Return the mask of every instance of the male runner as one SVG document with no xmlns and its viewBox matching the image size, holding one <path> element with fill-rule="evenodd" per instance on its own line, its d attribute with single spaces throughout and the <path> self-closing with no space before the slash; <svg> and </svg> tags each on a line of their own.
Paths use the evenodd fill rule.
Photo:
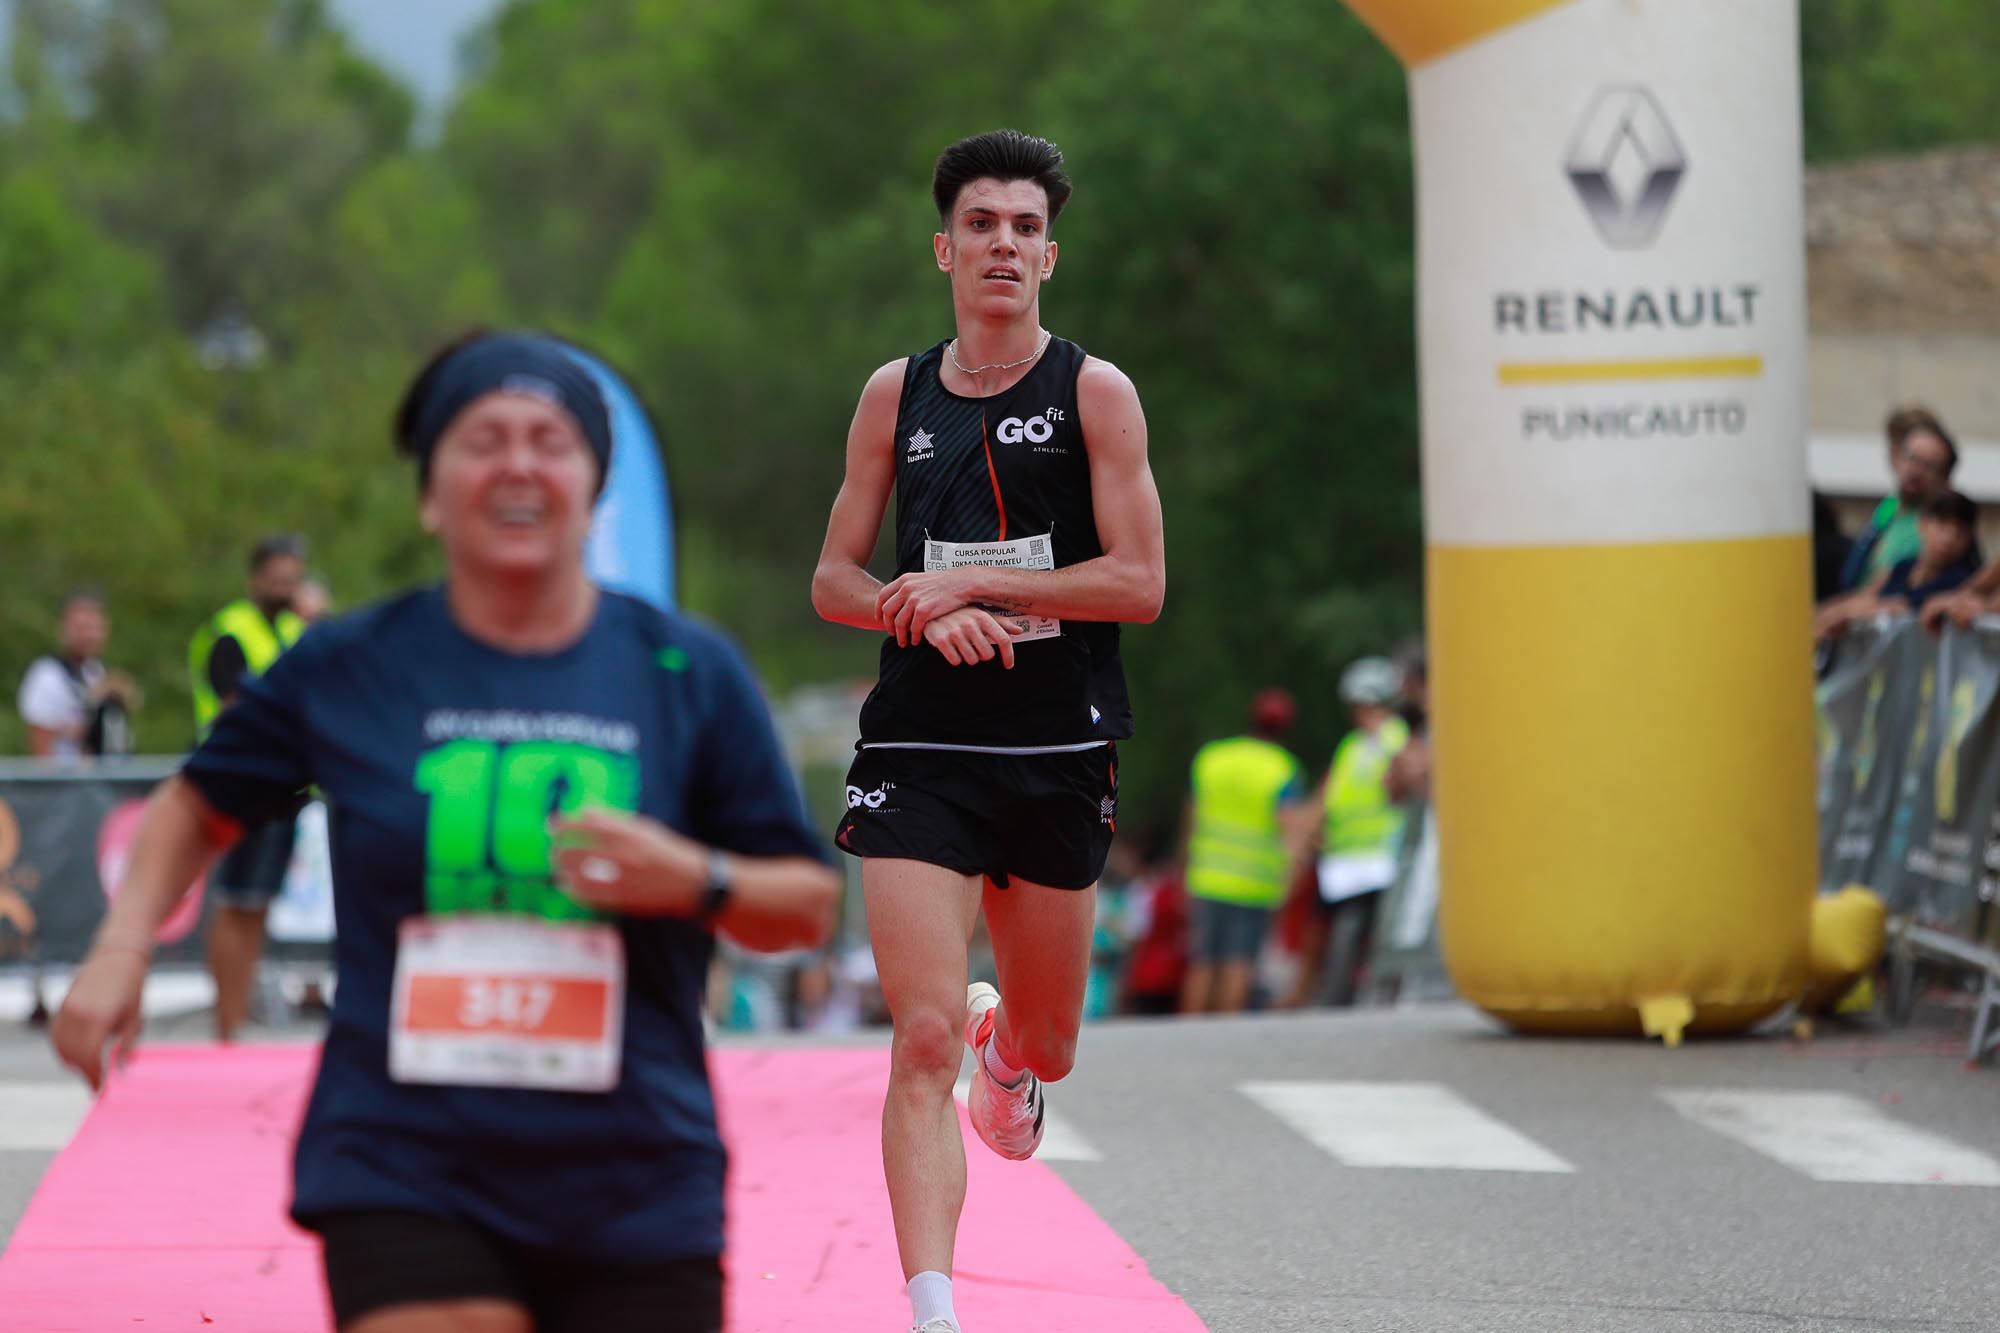
<svg viewBox="0 0 2000 1333">
<path fill-rule="evenodd" d="M 885 633 L 878 685 L 866 701 L 838 844 L 861 859 L 873 950 L 895 1029 L 882 1144 L 898 1244 L 919 1333 L 960 1333 L 949 1286 L 966 1170 L 952 1097 L 961 1033 L 978 1058 L 969 1107 L 979 1136 L 1005 1158 L 1028 1158 L 1042 1137 L 1043 1084 L 1071 1070 L 1083 1003 L 1097 883 L 1116 820 L 1116 741 L 1132 734 L 1117 623 L 1155 620 L 1165 592 L 1162 523 L 1138 395 L 1120 370 L 1041 328 L 1038 296 L 1058 257 L 1050 232 L 1072 189 L 1055 144 L 1010 130 L 962 139 L 939 156 L 932 186 L 943 229 L 933 238 L 937 266 L 949 278 L 957 337 L 877 370 L 866 385 L 849 432 L 845 473 L 814 579 L 814 606 L 825 619 Z M 866 571 L 892 490 L 897 498 L 896 577 L 884 586 Z M 967 947 L 983 906 L 1001 986 L 968 983 Z"/>
</svg>

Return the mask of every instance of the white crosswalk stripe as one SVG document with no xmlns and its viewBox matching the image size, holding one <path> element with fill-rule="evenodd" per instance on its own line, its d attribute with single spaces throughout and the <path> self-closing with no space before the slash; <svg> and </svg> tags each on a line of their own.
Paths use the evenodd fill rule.
<svg viewBox="0 0 2000 1333">
<path fill-rule="evenodd" d="M 1661 1090 L 1660 1096 L 1677 1112 L 1697 1124 L 1739 1142 L 1815 1180 L 1853 1183 L 2000 1186 L 2000 1161 L 1944 1137 L 1895 1120 L 1871 1103 L 1845 1094 L 1799 1091 L 1747 1091 L 1720 1089 Z"/>
<path fill-rule="evenodd" d="M 1439 1084 L 1336 1081 L 1246 1082 L 1239 1090 L 1347 1166 L 1550 1173 L 1571 1173 L 1573 1165 Z"/>
<path fill-rule="evenodd" d="M 1655 1090 L 1658 1097 L 1690 1123 L 1750 1149 L 1816 1181 L 1857 1184 L 1903 1184 L 2000 1188 L 2000 1159 L 1941 1135 L 1898 1120 L 1867 1099 L 1833 1092 L 1688 1088 Z M 1245 1082 L 1237 1090 L 1320 1150 L 1350 1167 L 1565 1174 L 1576 1172 L 1571 1162 L 1439 1083 L 1299 1080 Z M 0 1150 L 57 1152 L 68 1144 L 90 1109 L 91 1096 L 80 1080 L 0 1082 Z M 1104 1154 L 1073 1122 L 1052 1111 L 1046 1116 L 1039 1161 L 1100 1162 Z M 962 1078 L 953 1089 L 960 1103 L 967 1099 L 970 1078 Z"/>
<path fill-rule="evenodd" d="M 1075 1126 L 1052 1111 L 1047 1111 L 1044 1116 L 1042 1141 L 1033 1157 L 1041 1161 L 1097 1162 L 1103 1157 Z M 954 1094 L 962 1104 L 967 1102 L 970 1086 L 969 1075 L 960 1079 L 954 1088 Z"/>
<path fill-rule="evenodd" d="M 59 1082 L 11 1082 L 0 1085 L 0 1150 L 58 1151 L 67 1145 L 90 1108 L 92 1094 L 80 1080 L 72 1079 Z"/>
</svg>

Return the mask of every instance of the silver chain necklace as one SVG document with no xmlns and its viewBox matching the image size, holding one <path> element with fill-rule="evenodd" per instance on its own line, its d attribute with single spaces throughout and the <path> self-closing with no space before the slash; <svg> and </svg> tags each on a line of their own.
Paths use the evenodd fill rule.
<svg viewBox="0 0 2000 1333">
<path fill-rule="evenodd" d="M 1046 347 L 1052 335 L 1050 331 L 1044 330 L 1041 338 L 1032 353 L 1017 360 L 1004 363 L 994 363 L 974 368 L 969 368 L 960 363 L 956 355 L 958 339 L 954 338 L 948 346 L 947 353 L 952 363 L 963 375 L 974 376 L 990 371 L 1011 369 L 1033 361 L 1040 356 Z"/>
</svg>

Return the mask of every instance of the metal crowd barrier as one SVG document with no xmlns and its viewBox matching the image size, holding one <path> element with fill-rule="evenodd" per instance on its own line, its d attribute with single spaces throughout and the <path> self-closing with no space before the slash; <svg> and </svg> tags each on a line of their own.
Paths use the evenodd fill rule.
<svg viewBox="0 0 2000 1333">
<path fill-rule="evenodd" d="M 2000 617 L 1982 617 L 1968 630 L 1949 628 L 1935 637 L 1906 616 L 1881 617 L 1853 628 L 1837 645 L 1818 689 L 1822 890 L 1862 883 L 1884 899 L 1891 933 L 1889 1018 L 1906 1023 L 1914 1009 L 1916 971 L 1920 962 L 1976 980 L 1980 988 L 1967 1058 L 1978 1063 L 2000 1048 L 2000 910 L 1993 905 L 2000 886 Z"/>
<path fill-rule="evenodd" d="M 1969 1063 L 1979 1063 L 2000 1047 L 2000 952 L 1899 918 L 1889 923 L 1891 964 L 1890 1015 L 1895 1022 L 1906 1023 L 1914 1009 L 1916 994 L 1915 976 L 1917 959 L 1955 967 L 1978 975 L 1982 989 L 1976 1005 L 1967 1058 Z"/>
<path fill-rule="evenodd" d="M 182 762 L 178 756 L 138 756 L 90 761 L 0 760 L 0 972 L 80 962 L 109 905 L 107 887 L 118 884 L 146 796 Z M 280 960 L 321 960 L 331 956 L 332 926 L 330 879 L 326 867 L 323 811 L 315 805 L 301 815 L 298 843 L 284 891 L 270 912 L 268 956 Z M 205 892 L 191 892 L 164 926 L 156 943 L 156 962 L 166 966 L 202 964 L 203 927 L 209 908 Z"/>
</svg>

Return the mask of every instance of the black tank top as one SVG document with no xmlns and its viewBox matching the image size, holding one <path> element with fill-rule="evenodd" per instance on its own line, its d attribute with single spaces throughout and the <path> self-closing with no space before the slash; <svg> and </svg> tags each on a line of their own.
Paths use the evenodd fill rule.
<svg viewBox="0 0 2000 1333">
<path fill-rule="evenodd" d="M 909 360 L 894 437 L 897 575 L 924 570 L 927 542 L 988 543 L 1047 537 L 1055 569 L 1103 555 L 1093 510 L 1089 464 L 1078 414 L 1076 384 L 1086 353 L 1070 341 L 1052 337 L 1042 357 L 1016 385 L 990 398 L 965 398 L 944 389 L 939 376 L 945 342 Z M 883 645 L 878 683 L 862 707 L 862 743 L 909 742 L 992 748 L 1039 748 L 1121 739 L 1132 735 L 1132 718 L 1119 649 L 1119 626 L 1112 622 L 1064 621 L 1057 637 L 1017 642 L 1014 669 L 994 661 L 954 667 L 928 642 L 900 649 L 891 636 Z"/>
</svg>

